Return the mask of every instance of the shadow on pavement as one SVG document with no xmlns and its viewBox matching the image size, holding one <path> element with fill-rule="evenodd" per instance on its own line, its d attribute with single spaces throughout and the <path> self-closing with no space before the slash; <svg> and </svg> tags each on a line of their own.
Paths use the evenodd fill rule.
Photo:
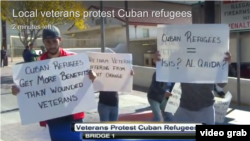
<svg viewBox="0 0 250 141">
<path fill-rule="evenodd" d="M 147 107 L 134 110 L 136 111 L 134 112 L 142 112 L 146 111 L 151 110 L 150 106 Z"/>
<path fill-rule="evenodd" d="M 13 109 L 1 111 L 1 114 L 7 113 L 15 111 L 19 111 L 19 108 L 15 108 Z"/>
<path fill-rule="evenodd" d="M 3 93 L 2 91 L 1 94 L 2 95 L 7 95 L 12 93 L 7 92 Z"/>
<path fill-rule="evenodd" d="M 232 118 L 225 117 L 224 122 L 222 123 L 216 123 L 216 125 L 237 125 L 235 124 L 230 124 L 230 122 L 236 120 Z"/>
<path fill-rule="evenodd" d="M 22 64 L 25 62 L 19 62 L 14 65 Z"/>
<path fill-rule="evenodd" d="M 148 92 L 148 88 L 140 86 L 134 85 L 133 86 L 133 90 L 139 91 L 147 93 Z"/>
<path fill-rule="evenodd" d="M 12 76 L 1 76 L 1 84 L 13 84 L 13 80 Z"/>
</svg>

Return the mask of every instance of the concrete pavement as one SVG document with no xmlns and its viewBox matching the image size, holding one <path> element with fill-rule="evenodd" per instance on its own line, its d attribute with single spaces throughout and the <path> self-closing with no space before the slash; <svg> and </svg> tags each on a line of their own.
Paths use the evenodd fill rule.
<svg viewBox="0 0 250 141">
<path fill-rule="evenodd" d="M 2 135 L 1 139 L 4 141 L 34 141 L 45 141 L 49 140 L 48 128 L 44 128 L 40 127 L 37 123 L 32 125 L 22 126 L 20 123 L 20 119 L 16 97 L 12 96 L 10 93 L 10 88 L 13 82 L 12 79 L 12 74 L 11 65 L 13 65 L 17 62 L 10 63 L 10 67 L 1 68 L 1 130 L 1 135 Z M 145 114 L 153 116 L 149 110 L 149 105 L 146 96 L 146 88 L 134 87 L 134 90 L 132 94 L 128 94 L 122 93 L 120 95 L 120 114 L 128 114 L 134 113 L 143 112 L 142 115 L 146 115 Z M 228 110 L 228 113 L 225 120 L 224 124 L 250 124 L 250 107 L 239 107 L 233 104 L 232 104 Z M 97 113 L 97 109 L 92 111 L 86 112 L 86 122 L 99 122 L 99 118 Z M 96 101 L 98 101 L 98 94 L 96 94 Z"/>
</svg>

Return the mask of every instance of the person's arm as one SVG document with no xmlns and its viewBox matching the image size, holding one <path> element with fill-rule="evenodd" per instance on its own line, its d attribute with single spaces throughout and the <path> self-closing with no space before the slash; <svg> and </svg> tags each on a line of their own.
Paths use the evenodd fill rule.
<svg viewBox="0 0 250 141">
<path fill-rule="evenodd" d="M 225 55 L 226 55 L 224 59 L 228 64 L 229 66 L 231 63 L 231 53 L 230 52 L 226 52 Z M 217 83 L 218 86 L 222 88 L 226 86 L 227 83 Z"/>
<path fill-rule="evenodd" d="M 157 82 L 156 79 L 156 73 L 154 73 L 152 79 L 151 89 L 156 93 L 160 95 L 164 95 L 166 92 L 166 90 L 162 88 L 162 82 Z"/>
<path fill-rule="evenodd" d="M 95 80 L 97 76 L 95 72 L 93 70 L 89 70 L 89 79 L 93 80 L 91 81 L 94 82 L 94 80 Z"/>
</svg>

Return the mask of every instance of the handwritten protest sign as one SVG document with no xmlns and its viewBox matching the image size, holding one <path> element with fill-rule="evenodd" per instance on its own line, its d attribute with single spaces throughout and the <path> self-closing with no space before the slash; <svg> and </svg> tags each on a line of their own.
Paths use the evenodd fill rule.
<svg viewBox="0 0 250 141">
<path fill-rule="evenodd" d="M 230 92 L 227 92 L 225 96 L 225 98 L 221 98 L 215 97 L 215 101 L 214 105 L 215 109 L 215 119 L 217 123 L 221 123 L 224 122 L 225 117 L 228 109 L 231 102 L 232 96 Z M 172 96 L 170 96 L 166 105 L 165 110 L 165 111 L 170 113 L 175 114 L 180 104 L 180 99 L 182 94 L 181 85 L 180 83 L 176 83 L 173 88 L 172 92 Z"/>
<path fill-rule="evenodd" d="M 221 98 L 215 97 L 215 105 L 214 103 L 215 111 L 215 118 L 217 123 L 223 123 L 226 115 L 227 113 L 227 111 L 230 105 L 232 97 L 231 93 L 228 91 L 225 96 L 225 98 Z"/>
<path fill-rule="evenodd" d="M 13 79 L 15 84 L 20 88 L 20 92 L 17 97 L 18 98 L 18 102 L 22 124 L 28 124 L 64 116 L 91 110 L 97 107 L 95 100 L 93 86 L 91 81 L 88 75 L 88 71 L 90 68 L 88 57 L 86 54 L 79 54 L 70 56 L 29 63 L 25 63 L 20 65 L 15 65 L 13 68 Z"/>
<path fill-rule="evenodd" d="M 94 90 L 97 91 L 111 91 L 128 92 L 132 92 L 133 76 L 130 75 L 130 74 L 132 67 L 132 55 L 130 54 L 124 54 L 104 53 L 88 53 L 89 58 L 91 66 L 90 68 L 97 73 L 97 78 L 94 83 Z"/>
<path fill-rule="evenodd" d="M 172 92 L 172 96 L 170 96 L 166 105 L 165 111 L 173 114 L 176 112 L 179 106 L 180 102 L 180 100 L 182 92 L 180 83 L 175 83 L 174 87 L 173 88 L 171 94 Z"/>
<path fill-rule="evenodd" d="M 157 74 L 157 81 L 163 82 L 202 83 L 223 83 L 228 81 L 228 65 L 226 61 L 224 61 L 225 54 L 229 49 L 229 29 L 228 25 L 218 24 L 206 24 L 202 25 L 197 24 L 193 25 L 159 25 L 158 30 L 157 47 L 160 52 L 162 59 L 161 61 L 157 62 Z"/>
</svg>

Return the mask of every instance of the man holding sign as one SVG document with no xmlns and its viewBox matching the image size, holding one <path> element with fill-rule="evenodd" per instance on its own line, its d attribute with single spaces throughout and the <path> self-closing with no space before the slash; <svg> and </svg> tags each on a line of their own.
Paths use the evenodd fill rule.
<svg viewBox="0 0 250 141">
<path fill-rule="evenodd" d="M 182 92 L 182 96 L 180 100 L 180 106 L 177 110 L 174 116 L 174 121 L 179 122 L 191 122 L 198 123 L 215 124 L 215 111 L 213 106 L 214 102 L 214 96 L 212 92 L 213 88 L 213 84 L 197 84 L 185 83 L 181 83 Z M 154 59 L 156 61 L 161 61 L 161 56 L 158 50 L 155 54 Z M 230 64 L 231 62 L 231 55 L 228 51 L 226 54 L 225 60 Z M 220 84 L 220 86 L 224 86 L 222 85 Z"/>
<path fill-rule="evenodd" d="M 78 132 L 72 132 L 71 129 L 71 123 L 74 122 L 83 122 L 84 114 L 84 112 L 57 118 L 55 119 L 51 119 L 46 122 L 43 122 L 39 124 L 44 125 L 48 124 L 50 135 L 52 141 L 70 141 L 72 140 L 77 141 L 81 141 L 82 139 L 82 133 Z M 71 53 L 67 52 L 61 48 L 60 49 L 61 37 L 60 32 L 58 28 L 54 26 L 53 25 L 51 29 L 44 29 L 43 32 L 43 42 L 47 50 L 41 57 L 40 60 L 52 59 L 54 58 L 67 56 L 74 55 L 74 53 Z M 12 86 L 12 92 L 15 96 L 16 95 L 20 92 L 20 89 L 16 86 Z M 96 77 L 96 74 L 92 71 L 90 69 L 89 73 L 89 77 L 92 81 L 93 82 Z"/>
<path fill-rule="evenodd" d="M 180 104 L 174 116 L 174 120 L 178 122 L 191 122 L 198 123 L 215 124 L 214 96 L 212 92 L 213 91 L 214 83 L 226 83 L 228 78 L 228 65 L 231 61 L 231 56 L 229 52 L 229 30 L 228 25 L 223 25 L 219 24 L 217 25 L 158 25 L 158 31 L 157 46 L 158 50 L 155 54 L 155 61 L 157 61 L 157 71 L 156 75 L 157 81 L 164 82 L 172 82 L 181 83 L 180 85 L 182 93 L 180 100 Z"/>
</svg>

